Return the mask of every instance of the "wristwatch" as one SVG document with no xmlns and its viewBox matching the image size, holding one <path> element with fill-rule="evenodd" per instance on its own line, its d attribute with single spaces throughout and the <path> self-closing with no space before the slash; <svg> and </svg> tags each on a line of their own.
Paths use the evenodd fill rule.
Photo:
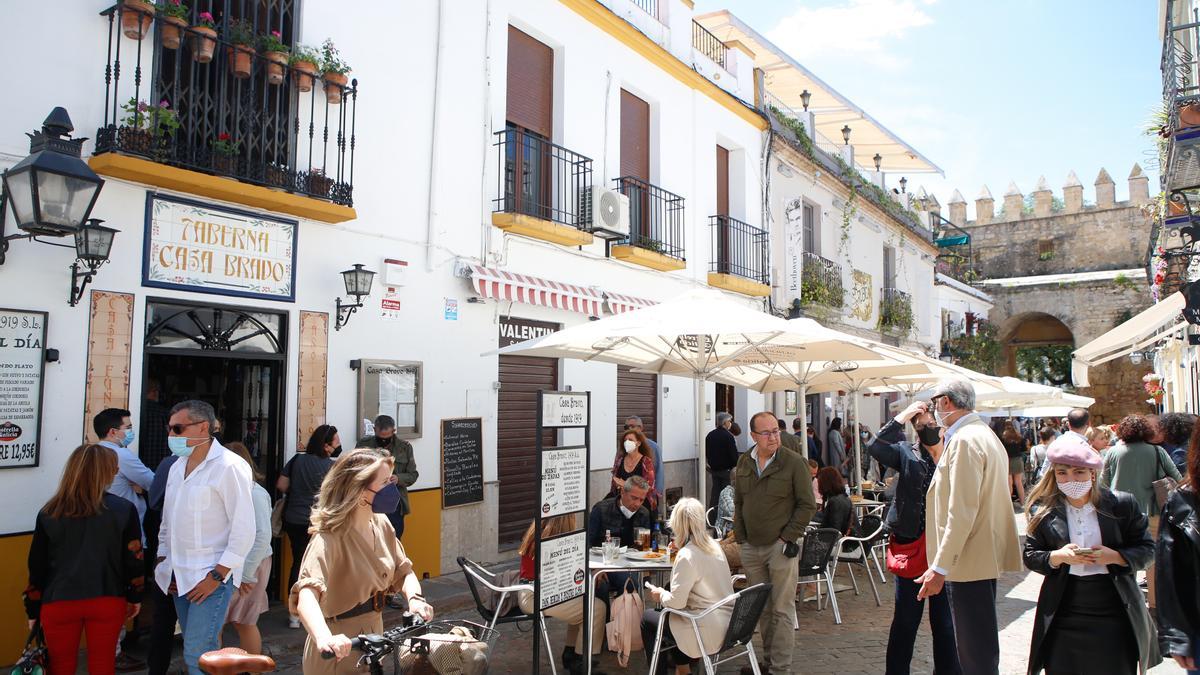
<svg viewBox="0 0 1200 675">
<path fill-rule="evenodd" d="M 224 576 L 214 569 L 209 572 L 208 575 L 210 578 L 219 583 L 224 583 Z"/>
</svg>

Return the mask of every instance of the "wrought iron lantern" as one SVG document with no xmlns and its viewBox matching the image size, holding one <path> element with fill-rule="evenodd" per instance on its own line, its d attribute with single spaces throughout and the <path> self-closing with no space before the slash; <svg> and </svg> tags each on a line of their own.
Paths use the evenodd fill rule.
<svg viewBox="0 0 1200 675">
<path fill-rule="evenodd" d="M 363 306 L 362 299 L 370 294 L 372 283 L 376 272 L 365 269 L 362 264 L 354 264 L 353 268 L 342 272 L 346 294 L 354 298 L 354 304 L 342 305 L 340 296 L 336 300 L 337 313 L 335 325 L 335 331 L 348 324 L 350 316 Z"/>
<path fill-rule="evenodd" d="M 851 133 L 851 129 L 848 125 L 844 125 L 841 130 L 842 136 L 846 145 L 848 145 L 850 138 Z"/>
<path fill-rule="evenodd" d="M 72 287 L 69 302 L 74 307 L 82 297 L 85 288 L 92 280 L 100 266 L 108 261 L 114 237 L 118 230 L 101 225 L 102 220 L 92 218 L 77 230 L 74 235 L 77 260 L 72 265 Z"/>
<path fill-rule="evenodd" d="M 810 102 L 812 94 L 806 89 L 804 89 L 800 95 L 803 109 L 807 113 Z"/>
<path fill-rule="evenodd" d="M 944 342 L 942 344 L 941 351 L 938 356 L 939 360 L 946 363 L 954 363 L 954 353 L 950 350 L 949 345 Z"/>
<path fill-rule="evenodd" d="M 906 177 L 901 177 L 899 181 L 900 186 L 901 190 L 901 193 L 906 193 L 907 179 Z"/>
<path fill-rule="evenodd" d="M 873 158 L 875 169 L 878 173 L 881 169 L 882 156 L 878 153 L 876 153 Z"/>
</svg>

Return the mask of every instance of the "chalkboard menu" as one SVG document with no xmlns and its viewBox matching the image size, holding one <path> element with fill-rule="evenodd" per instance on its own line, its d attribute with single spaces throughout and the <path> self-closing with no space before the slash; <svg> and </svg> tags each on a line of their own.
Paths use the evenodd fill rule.
<svg viewBox="0 0 1200 675">
<path fill-rule="evenodd" d="M 442 489 L 442 500 L 443 508 L 455 507 L 484 501 L 483 486 L 482 420 L 478 418 L 441 419 Z"/>
</svg>

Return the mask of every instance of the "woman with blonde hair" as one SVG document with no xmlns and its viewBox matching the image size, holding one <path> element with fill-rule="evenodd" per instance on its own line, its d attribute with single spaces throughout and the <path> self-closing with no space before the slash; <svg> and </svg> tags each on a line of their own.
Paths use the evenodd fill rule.
<svg viewBox="0 0 1200 675">
<path fill-rule="evenodd" d="M 565 670 L 572 674 L 585 672 L 586 664 L 582 656 L 583 648 L 583 637 L 581 628 L 584 621 L 583 598 L 579 597 L 545 610 L 544 615 L 567 622 L 565 645 L 561 658 Z M 520 583 L 534 583 L 537 575 L 535 559 L 538 540 L 535 534 L 536 521 L 531 522 L 524 535 L 518 551 L 520 558 Z M 591 603 L 592 617 L 591 651 L 593 655 L 600 652 L 603 638 L 605 606 L 601 600 L 593 599 Z M 577 530 L 575 515 L 563 515 L 543 520 L 542 540 Z M 518 594 L 517 600 L 523 614 L 531 614 L 534 610 L 532 592 L 524 591 Z"/>
<path fill-rule="evenodd" d="M 1146 671 L 1161 660 L 1150 618 L 1134 574 L 1152 563 L 1154 547 L 1146 517 L 1132 495 L 1103 488 L 1096 481 L 1104 461 L 1088 444 L 1078 439 L 1062 438 L 1048 449 L 1049 469 L 1030 493 L 1031 513 L 1023 555 L 1026 567 L 1045 576 L 1039 594 L 1027 670 L 1032 675 L 1043 669 L 1049 675 L 1060 673 L 1095 673 L 1130 674 Z"/>
<path fill-rule="evenodd" d="M 30 624 L 40 621 L 48 651 L 51 675 L 72 675 L 76 672 L 81 633 L 87 636 L 87 672 L 97 675 L 114 674 L 118 636 L 124 622 L 139 613 L 144 581 L 144 565 L 138 515 L 132 502 L 105 492 L 118 473 L 118 458 L 113 449 L 91 444 L 78 446 L 68 458 L 57 491 L 38 513 L 28 559 L 29 584 L 23 596 Z"/>
<path fill-rule="evenodd" d="M 1092 426 L 1087 429 L 1084 436 L 1090 446 L 1099 453 L 1103 454 L 1110 447 L 1112 439 L 1112 435 L 1109 429 L 1104 426 Z"/>
<path fill-rule="evenodd" d="M 251 654 L 262 654 L 262 639 L 257 624 L 260 615 L 269 609 L 266 591 L 271 571 L 272 555 L 271 543 L 272 535 L 271 517 L 272 507 L 270 495 L 261 484 L 264 477 L 245 445 L 239 442 L 230 442 L 224 446 L 249 464 L 252 478 L 251 496 L 254 507 L 256 531 L 254 543 L 245 560 L 241 581 L 229 604 L 226 614 L 226 622 L 233 625 L 238 637 L 240 647 Z"/>
<path fill-rule="evenodd" d="M 695 498 L 683 498 L 673 508 L 668 524 L 673 534 L 672 546 L 679 550 L 672 570 L 670 590 L 651 585 L 649 592 L 651 598 L 665 607 L 690 612 L 700 612 L 716 604 L 734 592 L 726 559 L 717 542 L 707 533 L 704 506 Z M 698 643 L 690 622 L 678 616 L 672 616 L 663 630 L 663 640 L 657 669 L 660 674 L 673 665 L 676 674 L 690 673 L 690 669 L 705 653 L 713 654 L 721 647 L 732 613 L 731 604 L 709 614 L 698 622 L 703 645 Z M 643 642 L 649 659 L 653 651 L 662 614 L 659 610 L 649 609 L 644 614 L 642 625 Z"/>
<path fill-rule="evenodd" d="M 427 621 L 433 617 L 432 607 L 423 599 L 420 583 L 385 514 L 392 512 L 399 502 L 399 490 L 391 481 L 393 459 L 372 449 L 358 449 L 340 458 L 325 476 L 311 514 L 311 539 L 301 563 L 298 581 L 292 587 L 289 598 L 289 611 L 298 615 L 308 634 L 303 655 L 304 674 L 360 672 L 353 659 L 345 660 L 351 649 L 350 636 L 383 632 L 382 613 L 385 596 L 399 591 L 407 599 L 409 611 Z M 322 653 L 332 653 L 336 659 L 322 659 Z"/>
</svg>

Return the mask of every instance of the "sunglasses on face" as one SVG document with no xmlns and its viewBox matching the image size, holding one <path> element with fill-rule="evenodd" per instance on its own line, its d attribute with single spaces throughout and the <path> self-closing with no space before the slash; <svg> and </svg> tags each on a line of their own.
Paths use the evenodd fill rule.
<svg viewBox="0 0 1200 675">
<path fill-rule="evenodd" d="M 168 425 L 169 432 L 177 436 L 183 435 L 184 430 L 190 427 L 203 423 L 203 421 L 199 422 L 194 422 L 186 424 L 178 424 Z"/>
</svg>

